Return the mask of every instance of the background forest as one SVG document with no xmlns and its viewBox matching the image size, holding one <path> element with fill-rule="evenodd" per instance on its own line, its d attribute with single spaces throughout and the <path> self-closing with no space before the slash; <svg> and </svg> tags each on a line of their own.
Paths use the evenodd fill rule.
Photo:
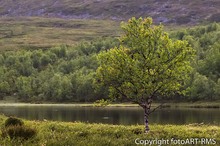
<svg viewBox="0 0 220 146">
<path fill-rule="evenodd" d="M 75 46 L 62 45 L 57 47 L 53 47 L 48 49 L 33 49 L 27 48 L 14 51 L 2 51 L 0 54 L 0 99 L 6 99 L 8 98 L 20 101 L 31 102 L 40 102 L 44 101 L 57 102 L 93 102 L 103 98 L 107 98 L 108 94 L 107 88 L 99 89 L 95 88 L 94 79 L 95 81 L 95 72 L 98 66 L 97 55 L 100 51 L 105 51 L 120 44 L 117 38 L 104 38 L 98 38 L 90 42 L 82 42 Z M 169 31 L 170 37 L 173 39 L 187 40 L 192 47 L 196 50 L 197 54 L 195 60 L 192 64 L 194 69 L 187 84 L 184 88 L 186 89 L 186 95 L 176 95 L 172 97 L 166 97 L 170 100 L 185 99 L 189 101 L 208 100 L 216 100 L 220 99 L 220 25 L 217 23 L 212 23 L 205 26 L 199 26 L 188 29 L 181 29 L 174 31 Z"/>
</svg>

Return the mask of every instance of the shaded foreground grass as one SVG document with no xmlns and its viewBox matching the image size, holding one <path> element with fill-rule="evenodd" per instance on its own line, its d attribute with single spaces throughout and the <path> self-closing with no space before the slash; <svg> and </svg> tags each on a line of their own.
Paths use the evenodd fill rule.
<svg viewBox="0 0 220 146">
<path fill-rule="evenodd" d="M 144 133 L 144 126 L 140 125 L 127 126 L 117 125 L 95 124 L 84 123 L 76 122 L 64 122 L 42 121 L 25 121 L 25 125 L 37 129 L 37 135 L 29 140 L 13 139 L 0 137 L 0 145 L 4 145 L 6 146 L 11 145 L 44 146 L 46 145 L 51 146 L 88 146 L 111 146 L 136 145 L 134 141 L 138 138 L 144 140 L 162 140 L 160 139 L 168 140 L 170 143 L 167 145 L 171 145 L 171 139 L 173 138 L 177 140 L 185 140 L 191 138 L 196 138 L 200 139 L 204 138 L 209 139 L 213 139 L 217 145 L 220 144 L 220 127 L 216 126 L 200 125 L 195 124 L 189 125 L 179 125 L 181 126 L 173 125 L 150 125 L 151 131 L 147 134 Z M 7 117 L 1 115 L 0 120 L 1 128 L 5 127 L 4 126 L 4 122 Z M 202 145 L 200 142 L 198 145 Z"/>
</svg>

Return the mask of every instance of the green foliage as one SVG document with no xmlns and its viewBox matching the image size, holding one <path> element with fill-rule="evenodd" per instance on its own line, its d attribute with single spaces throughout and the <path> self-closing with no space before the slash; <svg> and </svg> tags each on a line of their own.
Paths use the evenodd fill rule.
<svg viewBox="0 0 220 146">
<path fill-rule="evenodd" d="M 67 76 L 63 76 L 60 74 L 54 74 L 53 76 L 46 84 L 43 89 L 44 96 L 49 99 L 51 98 L 51 100 L 59 101 L 63 102 L 64 101 L 69 101 L 67 100 L 72 97 L 68 97 L 71 95 L 72 88 L 72 86 L 71 82 Z"/>
<path fill-rule="evenodd" d="M 220 55 L 219 51 L 220 47 L 219 40 L 220 42 L 220 27 L 218 23 L 211 23 L 206 26 L 200 26 L 180 31 L 173 32 L 170 36 L 174 39 L 178 39 L 187 40 L 191 46 L 195 49 L 197 53 L 195 62 L 193 62 L 194 73 L 192 74 L 187 86 L 184 87 L 187 88 L 188 93 L 186 97 L 191 100 L 200 100 L 207 99 L 205 100 L 215 99 L 219 99 L 220 97 L 218 93 L 218 81 L 220 76 L 219 71 Z"/>
<path fill-rule="evenodd" d="M 180 93 L 180 88 L 185 82 L 191 69 L 190 62 L 194 53 L 193 49 L 188 45 L 186 41 L 173 41 L 169 38 L 167 33 L 163 32 L 162 26 L 153 26 L 151 18 L 144 19 L 140 18 L 138 19 L 132 18 L 126 23 L 122 23 L 122 28 L 125 35 L 121 37 L 121 47 L 110 49 L 109 51 L 100 53 L 98 57 L 100 65 L 97 72 L 98 83 L 109 87 L 111 95 L 117 98 L 124 98 L 139 104 L 141 105 L 158 96 L 166 96 L 178 92 Z"/>
<path fill-rule="evenodd" d="M 134 127 L 136 128 L 131 129 L 132 133 L 138 135 L 145 133 L 144 132 L 142 128 Z"/>
<path fill-rule="evenodd" d="M 37 128 L 37 135 L 29 139 L 21 141 L 17 138 L 15 139 L 11 139 L 7 137 L 0 137 L 0 145 L 25 145 L 29 146 L 50 145 L 61 146 L 65 145 L 90 146 L 99 146 L 108 145 L 112 146 L 135 145 L 135 139 L 139 138 L 144 140 L 147 139 L 155 139 L 155 137 L 158 139 L 169 139 L 173 138 L 180 139 L 186 139 L 190 137 L 203 138 L 210 138 L 215 139 L 219 144 L 220 140 L 220 126 L 200 125 L 159 125 L 153 124 L 150 132 L 146 135 L 143 131 L 142 125 L 125 126 L 119 125 L 97 124 L 93 124 L 74 122 L 55 122 L 49 121 L 45 122 L 41 121 L 25 121 L 25 123 L 28 127 L 30 125 Z M 0 125 L 5 121 L 1 120 Z M 0 116 L 0 119 L 5 118 L 5 117 Z"/>
<path fill-rule="evenodd" d="M 14 126 L 10 126 L 2 130 L 2 136 L 5 137 L 9 136 L 11 139 L 15 139 L 19 138 L 22 139 L 27 140 L 35 136 L 36 134 L 36 130 L 25 126 L 16 125 Z"/>
<path fill-rule="evenodd" d="M 220 95 L 220 79 L 218 79 L 216 85 L 215 84 L 213 91 L 214 89 L 214 95 L 216 99 L 219 99 Z"/>
<path fill-rule="evenodd" d="M 22 120 L 15 117 L 8 117 L 10 118 L 6 119 L 5 124 L 4 123 L 5 127 L 14 126 L 22 126 L 24 123 Z"/>
<path fill-rule="evenodd" d="M 196 73 L 193 78 L 192 84 L 191 84 L 189 89 L 188 92 L 188 96 L 192 97 L 192 100 L 196 101 L 197 100 L 202 100 L 207 99 L 205 100 L 212 99 L 213 99 L 214 93 L 215 95 L 214 91 L 214 87 L 215 85 L 214 81 L 208 79 L 206 76 L 198 74 L 199 73 Z"/>
<path fill-rule="evenodd" d="M 67 101 L 88 102 L 93 102 L 102 98 L 106 98 L 109 93 L 107 86 L 100 86 L 100 88 L 96 88 L 96 82 L 94 85 L 95 73 L 98 66 L 97 54 L 108 51 L 111 48 L 115 47 L 119 54 L 129 57 L 134 57 L 130 60 L 123 66 L 125 72 L 130 69 L 125 65 L 129 63 L 133 65 L 133 61 L 135 60 L 137 65 L 144 67 L 144 62 L 143 60 L 138 63 L 140 57 L 135 50 L 129 50 L 132 48 L 143 48 L 144 45 L 152 47 L 156 46 L 153 41 L 142 41 L 145 43 L 139 43 L 136 37 L 132 37 L 133 45 L 130 40 L 121 37 L 121 48 L 117 39 L 111 38 L 100 38 L 94 41 L 88 42 L 84 41 L 73 47 L 66 45 L 59 46 L 47 49 L 40 49 L 40 46 L 36 51 L 34 48 L 12 51 L 4 51 L 0 52 L 0 99 L 4 99 L 5 96 L 11 96 L 27 102 L 50 101 L 69 102 Z M 196 52 L 196 60 L 190 64 L 195 69 L 187 83 L 182 89 L 187 89 L 187 95 L 180 95 L 190 100 L 215 99 L 219 99 L 219 85 L 218 81 L 220 77 L 220 70 L 219 66 L 220 62 L 220 55 L 219 51 L 220 45 L 220 28 L 218 23 L 211 23 L 205 26 L 199 26 L 173 31 L 169 36 L 177 47 L 177 40 L 187 41 L 189 46 L 191 46 Z M 152 38 L 157 38 L 160 33 L 164 36 L 162 43 L 166 40 L 167 34 L 160 30 L 163 30 L 162 26 L 157 26 L 157 32 L 152 30 Z M 153 82 L 154 78 L 154 71 L 150 69 L 156 64 L 152 64 L 149 66 L 145 66 L 149 68 L 149 74 L 147 74 Z M 159 62 L 153 62 L 158 59 L 158 51 L 153 56 L 153 54 L 148 58 L 155 58 L 149 61 L 151 63 L 161 63 Z M 141 40 L 148 34 L 140 35 L 142 30 L 135 31 Z M 173 92 L 176 95 L 168 97 L 175 99 L 179 99 L 179 93 Z M 140 88 L 140 84 L 137 85 L 138 80 L 142 79 L 134 79 L 136 88 Z M 200 87 L 198 78 L 202 77 L 201 83 L 205 87 Z M 162 56 L 161 60 L 166 59 L 166 50 Z M 116 97 L 118 96 L 117 92 L 111 92 L 112 96 Z M 127 89 L 133 86 L 126 82 Z M 133 74 L 143 75 L 133 70 Z M 119 58 L 118 62 L 123 62 L 123 58 Z M 149 84 L 148 89 L 155 88 Z M 133 33 L 127 31 L 127 35 L 131 35 Z M 161 47 L 155 48 L 159 51 Z M 124 23 L 125 30 L 126 29 L 126 24 Z M 128 101 L 122 99 L 119 101 Z M 123 79 L 119 79 L 116 81 L 120 81 Z M 164 69 L 160 67 L 162 71 Z M 179 87 L 173 85 L 173 87 Z"/>
<path fill-rule="evenodd" d="M 203 60 L 199 60 L 198 63 L 198 72 L 200 72 L 200 73 L 205 75 L 209 77 L 215 81 L 217 81 L 220 76 L 220 65 L 219 67 L 220 61 L 220 44 L 215 44 L 217 45 L 213 45 L 210 49 L 206 51 L 205 56 Z"/>
<path fill-rule="evenodd" d="M 9 86 L 8 82 L 4 81 L 0 83 L 0 97 L 3 98 L 6 94 L 10 92 L 10 84 Z"/>
<path fill-rule="evenodd" d="M 144 109 L 145 131 L 149 131 L 148 117 L 154 110 L 151 109 L 151 105 L 153 100 L 159 97 L 166 97 L 171 95 L 175 95 L 175 93 L 181 94 L 182 93 L 181 89 L 185 84 L 192 69 L 191 64 L 194 54 L 194 50 L 190 47 L 186 41 L 179 41 L 181 40 L 174 41 L 169 38 L 168 34 L 163 31 L 162 25 L 156 26 L 152 25 L 152 18 L 141 19 L 132 18 L 126 23 L 122 23 L 121 26 L 125 34 L 120 38 L 121 46 L 113 48 L 106 52 L 101 52 L 98 56 L 100 66 L 98 68 L 96 73 L 97 77 L 97 82 L 102 86 L 109 87 L 110 97 L 112 98 L 121 99 L 136 103 Z"/>
<path fill-rule="evenodd" d="M 96 41 L 88 42 L 83 42 L 75 47 L 68 47 L 64 45 L 46 50 L 39 49 L 37 50 L 29 50 L 9 51 L 1 52 L 0 57 L 0 96 L 2 100 L 4 96 L 11 96 L 27 102 L 50 101 L 64 102 L 73 101 L 79 101 L 83 102 L 94 101 L 101 98 L 101 96 L 106 96 L 103 91 L 95 91 L 93 82 L 95 75 L 95 71 L 98 67 L 97 63 L 96 56 L 99 51 L 107 50 L 112 47 L 118 44 L 118 40 L 110 38 L 104 39 L 97 39 Z"/>
<path fill-rule="evenodd" d="M 106 106 L 110 104 L 112 102 L 109 100 L 99 99 L 101 100 L 98 100 L 94 102 L 94 106 L 99 107 Z"/>
<path fill-rule="evenodd" d="M 36 134 L 36 130 L 24 125 L 24 122 L 22 120 L 15 117 L 10 117 L 6 119 L 4 124 L 5 126 L 6 127 L 2 128 L 2 137 L 5 138 L 9 136 L 10 139 L 15 139 L 19 138 L 23 140 L 28 140 L 30 138 L 34 137 Z"/>
</svg>

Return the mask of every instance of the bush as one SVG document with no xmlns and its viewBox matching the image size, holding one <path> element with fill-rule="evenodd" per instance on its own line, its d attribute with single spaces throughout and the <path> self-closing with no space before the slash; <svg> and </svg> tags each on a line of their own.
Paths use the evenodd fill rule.
<svg viewBox="0 0 220 146">
<path fill-rule="evenodd" d="M 9 117 L 5 122 L 5 126 L 2 130 L 2 137 L 6 137 L 8 136 L 12 139 L 19 138 L 27 140 L 28 139 L 36 135 L 36 130 L 29 127 L 24 126 L 24 122 L 20 119 L 13 117 Z"/>
<path fill-rule="evenodd" d="M 100 99 L 102 100 L 98 100 L 94 102 L 94 106 L 97 107 L 101 107 L 109 105 L 111 102 L 112 101 L 108 100 Z"/>
<path fill-rule="evenodd" d="M 138 135 L 143 133 L 145 131 L 143 129 L 139 128 L 134 128 L 130 131 L 132 131 L 132 133 Z"/>
<path fill-rule="evenodd" d="M 10 126 L 2 130 L 2 136 L 5 137 L 9 136 L 12 139 L 19 138 L 24 139 L 26 140 L 35 136 L 36 134 L 36 130 L 29 127 L 22 126 L 18 125 L 14 126 Z"/>
<path fill-rule="evenodd" d="M 14 126 L 22 126 L 24 123 L 22 120 L 14 117 L 9 117 L 5 122 L 5 127 Z"/>
</svg>

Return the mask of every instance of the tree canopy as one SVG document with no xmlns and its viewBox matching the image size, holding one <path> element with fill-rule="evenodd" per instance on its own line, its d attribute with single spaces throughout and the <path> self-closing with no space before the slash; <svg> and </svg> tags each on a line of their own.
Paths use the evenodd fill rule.
<svg viewBox="0 0 220 146">
<path fill-rule="evenodd" d="M 183 93 L 180 89 L 185 83 L 192 68 L 190 64 L 193 58 L 194 50 L 188 45 L 187 41 L 181 41 L 179 40 L 173 41 L 169 38 L 168 33 L 164 32 L 162 25 L 156 26 L 152 24 L 152 18 L 141 19 L 132 18 L 126 23 L 122 23 L 121 26 L 125 34 L 120 39 L 121 46 L 113 48 L 106 52 L 101 52 L 98 56 L 99 63 L 100 65 L 97 70 L 97 78 L 101 86 L 108 86 L 111 97 L 118 99 L 123 98 L 138 104 L 145 109 L 146 132 L 149 130 L 147 118 L 151 112 L 151 104 L 154 98 L 161 96 L 168 96 L 174 93 Z"/>
</svg>

